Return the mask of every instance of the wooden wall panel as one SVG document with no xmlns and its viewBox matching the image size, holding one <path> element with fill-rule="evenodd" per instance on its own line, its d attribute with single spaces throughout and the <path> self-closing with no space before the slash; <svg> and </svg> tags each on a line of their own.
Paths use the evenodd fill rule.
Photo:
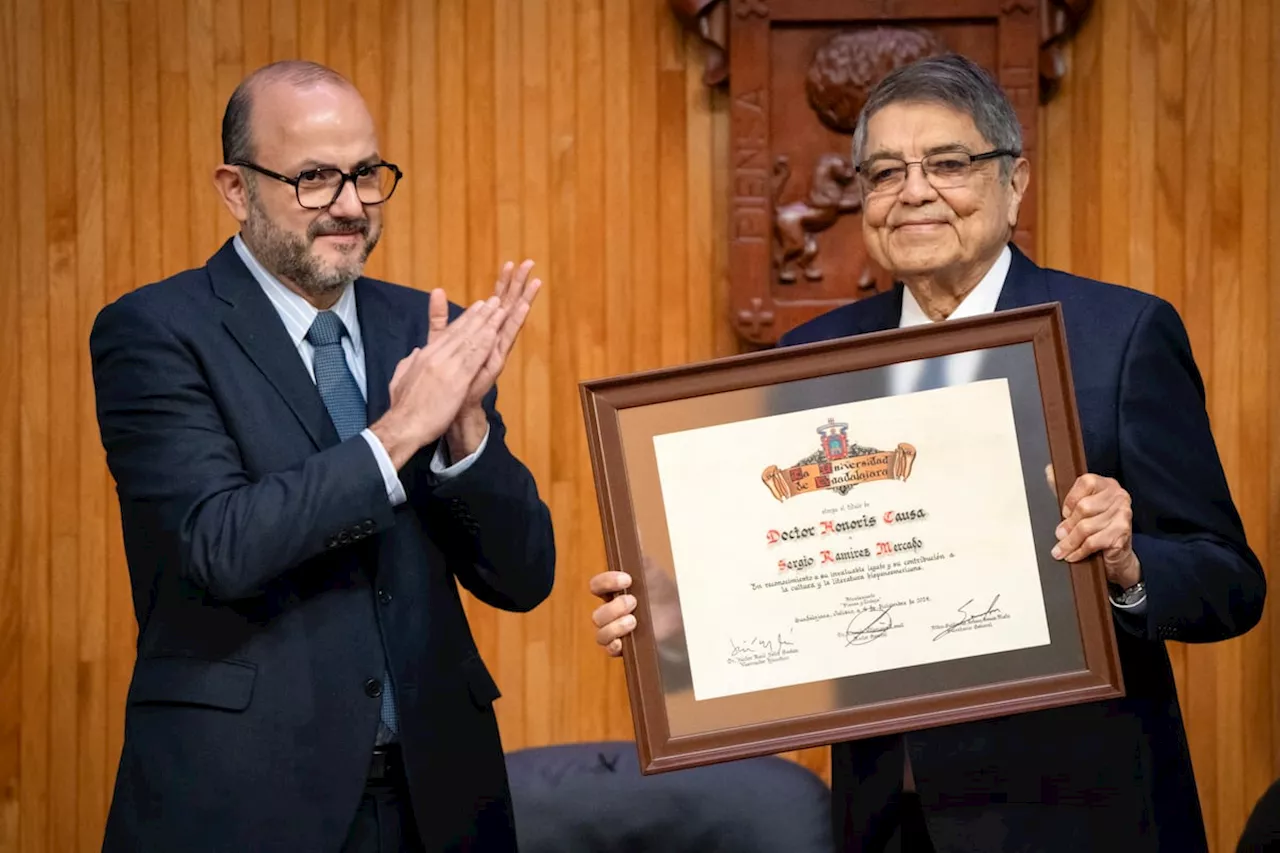
<svg viewBox="0 0 1280 853">
<path fill-rule="evenodd" d="M 529 463 L 554 513 L 561 558 L 556 591 L 543 608 L 517 617 L 469 604 L 478 640 L 504 691 L 499 713 L 508 748 L 631 734 L 621 667 L 600 655 L 591 638 L 586 580 L 604 561 L 576 388 L 578 379 L 733 353 L 737 346 L 726 318 L 728 123 L 724 94 L 703 87 L 701 50 L 657 0 L 0 0 L 0 175 L 10 200 L 0 207 L 0 233 L 10 235 L 0 309 L 0 853 L 96 850 L 119 749 L 135 630 L 114 496 L 97 438 L 86 342 L 93 316 L 106 299 L 207 258 L 232 231 L 210 183 L 224 101 L 244 72 L 272 59 L 301 56 L 327 62 L 356 79 L 380 122 L 385 152 L 408 172 L 370 272 L 426 289 L 440 284 L 461 301 L 486 293 L 500 260 L 531 255 L 548 286 L 504 376 L 501 401 L 516 452 Z M 1043 262 L 1161 294 L 1182 310 L 1210 391 L 1210 410 L 1231 482 L 1255 544 L 1269 565 L 1280 553 L 1280 436 L 1268 410 L 1280 387 L 1280 256 L 1280 218 L 1268 212 L 1280 188 L 1280 17 L 1265 0 L 1099 0 L 1093 16 L 1071 48 L 1065 88 L 1043 117 L 1039 256 Z M 1280 770 L 1280 656 L 1269 620 L 1245 638 L 1216 646 L 1172 648 L 1214 849 L 1228 852 L 1253 800 Z M 826 774 L 825 749 L 791 756 Z"/>
</svg>

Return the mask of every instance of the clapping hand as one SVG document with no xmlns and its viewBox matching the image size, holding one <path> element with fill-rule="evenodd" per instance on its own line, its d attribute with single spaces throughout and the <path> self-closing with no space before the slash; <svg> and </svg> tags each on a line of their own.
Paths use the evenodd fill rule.
<svg viewBox="0 0 1280 853">
<path fill-rule="evenodd" d="M 398 363 L 390 383 L 391 406 L 386 414 L 371 427 L 398 469 L 418 450 L 437 439 L 455 424 L 477 375 L 489 359 L 507 316 L 507 310 L 496 295 L 472 305 L 453 323 L 447 323 L 448 303 L 444 290 L 437 289 L 430 295 L 429 320 L 432 330 L 427 345 L 416 349 Z"/>
<path fill-rule="evenodd" d="M 534 261 L 525 260 L 517 270 L 510 261 L 504 265 L 495 284 L 494 294 L 489 301 L 497 304 L 504 318 L 489 346 L 487 356 L 473 376 L 456 418 L 445 433 L 449 450 L 455 462 L 475 452 L 487 431 L 488 421 L 481 402 L 492 388 L 505 365 L 507 357 L 541 287 L 540 279 L 528 279 Z M 432 316 L 430 334 L 434 336 L 444 332 L 448 324 L 447 317 Z"/>
<path fill-rule="evenodd" d="M 529 274 L 535 263 L 526 258 L 517 269 L 510 261 L 504 265 L 495 284 L 494 294 L 505 312 L 505 319 L 499 330 L 488 359 L 483 364 L 473 380 L 463 405 L 463 409 L 479 407 L 484 397 L 492 388 L 506 363 L 506 359 L 541 287 L 541 281 L 536 278 L 529 280 Z"/>
</svg>

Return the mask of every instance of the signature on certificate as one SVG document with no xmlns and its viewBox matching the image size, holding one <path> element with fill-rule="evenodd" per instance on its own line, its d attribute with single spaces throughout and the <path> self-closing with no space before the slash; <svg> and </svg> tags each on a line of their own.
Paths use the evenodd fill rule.
<svg viewBox="0 0 1280 853">
<path fill-rule="evenodd" d="M 972 598 L 956 610 L 963 615 L 962 619 L 950 624 L 934 637 L 934 642 L 952 633 L 963 626 L 989 621 L 1002 612 L 996 605 L 1001 595 L 997 594 L 991 601 L 990 605 L 984 610 L 970 613 L 968 609 L 974 602 Z"/>
<path fill-rule="evenodd" d="M 880 609 L 872 609 L 863 611 L 855 615 L 850 621 L 845 631 L 840 635 L 845 639 L 847 647 L 864 645 L 884 637 L 895 624 L 890 615 L 893 605 Z"/>
<path fill-rule="evenodd" d="M 795 642 L 784 638 L 780 632 L 773 638 L 763 638 L 755 637 L 745 641 L 736 641 L 730 638 L 729 642 L 731 648 L 728 659 L 729 663 L 746 665 L 781 661 L 798 652 Z"/>
</svg>

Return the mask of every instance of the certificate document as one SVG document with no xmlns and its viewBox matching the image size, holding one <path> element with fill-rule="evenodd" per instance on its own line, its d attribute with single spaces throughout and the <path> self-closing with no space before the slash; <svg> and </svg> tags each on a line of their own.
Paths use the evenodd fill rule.
<svg viewBox="0 0 1280 853">
<path fill-rule="evenodd" d="M 695 698 L 707 699 L 1045 645 L 1050 641 L 1008 383 L 1004 378 L 654 435 L 653 442 L 669 534 Z"/>
</svg>

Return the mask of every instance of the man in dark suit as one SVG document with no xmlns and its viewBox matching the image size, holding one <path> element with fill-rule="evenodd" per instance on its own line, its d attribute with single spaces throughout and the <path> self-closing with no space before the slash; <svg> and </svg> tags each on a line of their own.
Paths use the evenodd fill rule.
<svg viewBox="0 0 1280 853">
<path fill-rule="evenodd" d="M 551 521 L 530 473 L 507 449 L 494 383 L 540 286 L 526 265 L 503 268 L 493 297 L 461 311 L 439 289 L 429 294 L 362 276 L 363 264 L 381 235 L 383 207 L 402 175 L 380 156 L 373 120 L 352 84 L 322 65 L 287 61 L 248 76 L 228 102 L 215 184 L 241 230 L 204 265 L 134 291 L 101 310 L 90 340 L 101 436 L 118 491 L 139 634 L 119 768 L 103 846 L 105 851 L 511 851 L 515 837 L 503 751 L 492 705 L 500 694 L 471 636 L 457 584 L 497 609 L 528 612 L 552 589 L 555 551 Z"/>
<path fill-rule="evenodd" d="M 1203 851 L 1207 842 L 1165 641 L 1210 642 L 1239 636 L 1260 620 L 1266 590 L 1263 572 L 1247 542 L 1211 436 L 1202 383 L 1182 323 L 1169 303 L 1144 293 L 1040 268 L 1010 243 L 1029 173 L 1013 108 L 989 75 L 960 56 L 921 60 L 889 75 L 870 93 L 855 132 L 854 153 L 863 199 L 863 234 L 869 253 L 899 281 L 892 290 L 821 315 L 784 335 L 782 345 L 795 345 L 1051 302 L 1061 302 L 1089 470 L 1067 492 L 1052 557 L 1069 564 L 1100 553 L 1107 573 L 1127 694 L 1120 699 L 838 744 L 831 750 L 835 835 L 845 851 Z M 972 359 L 953 357 L 898 365 L 879 392 L 893 395 L 975 381 L 1001 372 Z M 607 601 L 592 613 L 598 642 L 615 656 L 635 622 L 629 576 L 605 571 L 592 579 L 591 590 Z"/>
</svg>

